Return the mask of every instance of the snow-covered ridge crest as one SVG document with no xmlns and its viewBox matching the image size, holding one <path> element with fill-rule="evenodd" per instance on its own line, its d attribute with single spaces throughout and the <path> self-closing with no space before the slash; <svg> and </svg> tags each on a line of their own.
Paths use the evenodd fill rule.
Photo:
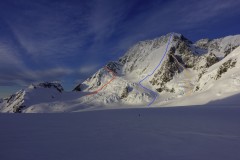
<svg viewBox="0 0 240 160">
<path fill-rule="evenodd" d="M 57 83 L 45 83 L 35 84 L 25 89 L 18 92 L 11 97 L 0 101 L 0 112 L 68 112 L 92 109 L 124 107 L 145 107 L 153 98 L 152 93 L 139 86 L 139 81 L 154 71 L 156 71 L 144 81 L 142 84 L 157 94 L 158 98 L 152 106 L 166 106 L 203 104 L 213 100 L 220 99 L 235 94 L 240 93 L 240 63 L 240 35 L 230 36 L 212 40 L 208 39 L 203 39 L 193 43 L 181 34 L 175 33 L 171 33 L 152 40 L 142 41 L 132 47 L 121 57 L 118 60 L 109 62 L 84 81 L 76 86 L 71 92 L 64 91 L 61 85 Z M 166 50 L 167 43 L 171 35 L 173 35 L 171 42 L 161 65 L 155 70 Z"/>
<path fill-rule="evenodd" d="M 9 97 L 5 98 L 3 102 L 2 101 L 2 106 L 1 111 L 6 112 L 8 112 L 21 113 L 25 108 L 35 104 L 38 104 L 44 102 L 50 102 L 57 98 L 64 90 L 60 83 L 54 82 L 43 82 L 45 83 L 33 84 L 29 85 L 28 87 L 17 92 Z"/>
</svg>

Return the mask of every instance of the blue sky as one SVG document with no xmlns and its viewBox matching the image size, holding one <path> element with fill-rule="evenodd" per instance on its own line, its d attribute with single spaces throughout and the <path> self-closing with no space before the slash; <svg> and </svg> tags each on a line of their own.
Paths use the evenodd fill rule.
<svg viewBox="0 0 240 160">
<path fill-rule="evenodd" d="M 177 32 L 181 33 L 188 38 L 193 41 L 203 38 L 218 38 L 228 35 L 239 34 L 240 1 L 232 0 L 160 0 L 158 1 L 134 0 L 45 0 L 37 1 L 29 0 L 0 0 L 0 97 L 5 96 L 31 83 L 43 81 L 61 81 L 67 90 L 72 89 L 77 83 L 82 81 L 93 73 L 100 67 L 112 60 L 117 60 L 130 47 L 137 42 L 141 40 L 151 39 L 170 32 Z"/>
</svg>

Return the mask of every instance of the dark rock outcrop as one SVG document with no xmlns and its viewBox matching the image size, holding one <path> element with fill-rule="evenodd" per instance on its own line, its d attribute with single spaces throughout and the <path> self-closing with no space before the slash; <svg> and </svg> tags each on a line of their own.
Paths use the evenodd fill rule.
<svg viewBox="0 0 240 160">
<path fill-rule="evenodd" d="M 222 74 L 228 71 L 228 69 L 230 69 L 234 67 L 235 67 L 236 63 L 236 60 L 229 59 L 229 60 L 222 64 L 219 68 L 217 72 L 217 74 L 215 78 L 216 80 L 220 78 L 221 78 Z"/>
<path fill-rule="evenodd" d="M 63 92 L 64 90 L 61 84 L 53 82 L 43 82 L 45 83 L 40 83 L 37 85 L 34 86 L 36 87 L 51 88 L 55 88 L 56 89 L 60 92 Z"/>
<path fill-rule="evenodd" d="M 169 55 L 167 59 L 159 70 L 154 75 L 154 76 L 150 81 L 150 82 L 152 85 L 157 87 L 156 91 L 157 90 L 158 92 L 167 91 L 171 91 L 164 85 L 168 82 L 173 79 L 173 77 L 176 73 L 180 73 L 181 72 L 181 68 L 178 65 L 176 61 L 175 62 L 171 55 Z"/>
<path fill-rule="evenodd" d="M 112 71 L 115 73 L 117 73 L 120 69 L 122 66 L 123 65 L 118 62 L 109 62 L 106 66 Z"/>
<path fill-rule="evenodd" d="M 229 48 L 224 52 L 225 54 L 224 56 L 225 58 L 228 54 L 232 53 L 230 52 L 232 51 L 238 47 L 240 45 L 234 46 L 229 45 Z"/>
<path fill-rule="evenodd" d="M 124 87 L 123 91 L 122 91 L 120 99 L 121 98 L 122 99 L 127 98 L 130 91 L 129 87 L 127 85 L 126 87 Z"/>
<path fill-rule="evenodd" d="M 220 61 L 219 60 L 216 56 L 214 56 L 216 55 L 211 52 L 206 58 L 206 66 L 204 67 L 208 67 L 207 68 Z"/>
<path fill-rule="evenodd" d="M 73 90 L 74 91 L 82 91 L 81 86 L 83 84 L 80 84 L 76 86 Z"/>
</svg>

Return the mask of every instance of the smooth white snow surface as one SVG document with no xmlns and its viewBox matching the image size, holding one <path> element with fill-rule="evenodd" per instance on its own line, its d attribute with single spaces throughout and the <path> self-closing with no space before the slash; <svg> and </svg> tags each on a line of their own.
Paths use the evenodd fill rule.
<svg viewBox="0 0 240 160">
<path fill-rule="evenodd" d="M 156 108 L 134 109 L 121 109 L 113 110 L 93 111 L 77 113 L 57 114 L 0 114 L 0 159 L 3 160 L 99 160 L 200 160 L 240 160 L 240 106 L 216 106 L 186 107 Z"/>
</svg>

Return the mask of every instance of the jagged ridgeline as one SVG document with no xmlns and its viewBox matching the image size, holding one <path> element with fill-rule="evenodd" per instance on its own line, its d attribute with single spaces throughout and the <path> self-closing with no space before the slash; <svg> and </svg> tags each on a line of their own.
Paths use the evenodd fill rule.
<svg viewBox="0 0 240 160">
<path fill-rule="evenodd" d="M 239 61 L 240 55 L 240 35 L 229 36 L 217 39 L 202 39 L 196 42 L 193 42 L 179 33 L 171 33 L 152 40 L 141 41 L 132 47 L 121 57 L 116 61 L 109 62 L 84 81 L 78 84 L 74 87 L 73 92 L 68 92 L 64 91 L 60 84 L 48 83 L 42 83 L 20 91 L 8 98 L 0 100 L 0 112 L 49 112 L 74 111 L 84 109 L 95 106 L 107 107 L 112 106 L 144 106 L 153 100 L 153 92 L 160 95 L 153 105 L 158 106 L 164 105 L 165 102 L 176 101 L 184 97 L 189 96 L 193 97 L 202 94 L 206 95 L 206 101 L 212 100 L 220 95 L 240 92 L 240 78 Z M 139 82 L 144 79 L 142 83 L 147 89 L 140 86 Z M 164 54 L 166 50 L 169 41 L 169 45 L 166 54 Z M 157 67 L 161 59 L 163 59 L 162 63 Z M 203 99 L 200 103 L 205 103 Z"/>
<path fill-rule="evenodd" d="M 167 45 L 167 43 L 171 35 L 173 35 L 168 51 L 164 60 L 160 67 L 145 81 L 146 86 L 159 93 L 162 95 L 166 93 L 171 93 L 174 95 L 180 95 L 184 96 L 187 92 L 193 94 L 197 91 L 204 90 L 204 85 L 201 84 L 201 78 L 208 73 L 209 68 L 210 68 L 224 59 L 227 59 L 229 54 L 240 45 L 240 37 L 239 35 L 210 40 L 211 39 L 203 39 L 194 43 L 182 35 L 175 33 L 172 33 L 162 36 L 153 40 L 141 41 L 129 49 L 124 56 L 117 61 L 106 64 L 118 75 L 116 80 L 122 88 L 118 90 L 124 90 L 125 86 L 128 86 L 129 96 L 137 90 L 151 96 L 151 94 L 146 90 L 142 90 L 139 87 L 138 82 L 153 71 L 162 58 Z M 90 91 L 97 84 L 103 84 L 105 74 L 100 74 L 99 70 L 96 74 L 86 81 L 82 83 L 83 89 Z M 117 91 L 109 85 L 105 91 L 112 93 L 113 90 Z M 111 101 L 117 103 L 122 100 L 122 96 L 118 95 L 116 101 Z M 127 102 L 132 103 L 125 95 L 124 98 Z M 121 79 L 124 79 L 126 83 L 121 85 Z M 206 87 L 207 83 L 208 82 L 204 82 Z M 104 95 L 108 97 L 107 93 Z M 141 99 L 144 97 L 138 97 Z M 145 100 L 149 102 L 149 99 Z"/>
</svg>

